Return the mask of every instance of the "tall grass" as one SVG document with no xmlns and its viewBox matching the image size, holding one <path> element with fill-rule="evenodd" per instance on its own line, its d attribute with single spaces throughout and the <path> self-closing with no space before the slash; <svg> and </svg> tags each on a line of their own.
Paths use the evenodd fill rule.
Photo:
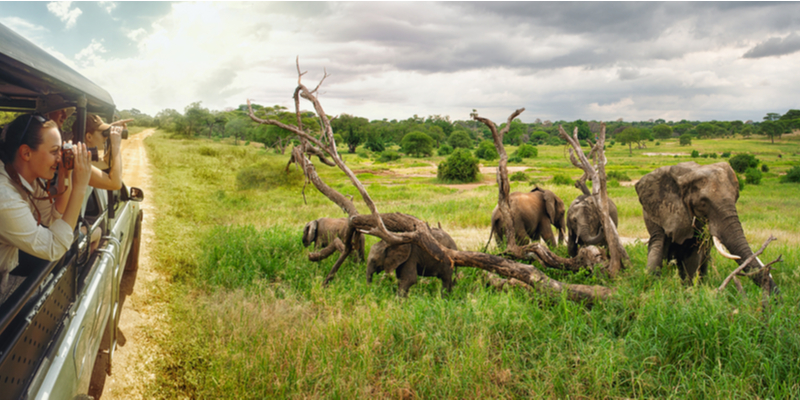
<svg viewBox="0 0 800 400">
<path fill-rule="evenodd" d="M 750 239 L 758 239 L 775 231 L 791 234 L 766 250 L 762 260 L 785 257 L 773 274 L 783 292 L 782 299 L 763 310 L 760 292 L 748 279 L 743 280 L 746 298 L 731 288 L 718 295 L 713 291 L 736 264 L 715 254 L 706 281 L 692 287 L 681 284 L 675 266 L 666 266 L 660 279 L 645 274 L 646 245 L 628 246 L 631 264 L 615 281 L 587 271 L 580 274 L 545 271 L 556 279 L 617 287 L 614 297 L 591 308 L 562 298 L 553 300 L 517 287 L 503 292 L 486 286 L 484 271 L 459 267 L 459 279 L 451 295 L 441 298 L 439 280 L 423 277 L 405 300 L 396 298 L 396 278 L 381 274 L 368 286 L 363 263 L 347 261 L 328 288 L 321 282 L 335 261 L 309 262 L 300 240 L 303 224 L 312 219 L 343 214 L 313 188 L 283 172 L 288 158 L 254 149 L 202 141 L 170 140 L 158 133 L 145 141 L 154 164 L 154 197 L 157 213 L 154 255 L 157 265 L 172 279 L 169 332 L 160 339 L 166 352 L 157 364 L 156 383 L 146 391 L 147 398 L 403 398 L 795 398 L 800 395 L 800 325 L 798 318 L 800 242 L 791 226 L 799 220 L 796 188 L 767 177 L 757 190 L 745 189 L 740 196 L 739 213 Z M 467 190 L 432 184 L 432 177 L 397 177 L 373 166 L 370 160 L 346 157 L 348 165 L 369 181 L 368 190 L 382 211 L 411 213 L 453 232 L 479 227 L 487 229 L 497 194 L 493 185 Z M 634 187 L 624 186 L 609 191 L 618 206 L 622 235 L 647 237 Z M 529 173 L 541 176 L 571 170 L 557 149 L 543 146 Z M 636 180 L 652 168 L 677 162 L 673 157 L 650 157 L 643 165 L 621 165 L 615 157 L 608 163 Z M 320 165 L 316 168 L 328 184 L 355 197 L 362 212 L 367 212 L 357 193 L 337 170 Z M 573 186 L 548 186 L 568 204 L 579 194 Z M 512 183 L 512 191 L 530 190 L 530 183 Z M 368 247 L 378 240 L 368 237 Z"/>
</svg>

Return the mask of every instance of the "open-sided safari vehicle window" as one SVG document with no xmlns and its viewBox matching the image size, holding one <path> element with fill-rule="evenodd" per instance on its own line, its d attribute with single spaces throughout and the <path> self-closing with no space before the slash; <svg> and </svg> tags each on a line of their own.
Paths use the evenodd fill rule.
<svg viewBox="0 0 800 400">
<path fill-rule="evenodd" d="M 142 214 L 139 203 L 145 197 L 140 188 L 128 188 L 123 184 L 117 191 L 87 187 L 71 246 L 64 255 L 55 260 L 41 259 L 19 250 L 19 264 L 0 270 L 1 285 L 0 302 L 0 399 L 35 398 L 74 398 L 86 395 L 97 352 L 101 350 L 111 358 L 116 342 L 116 328 L 121 308 L 119 285 L 125 269 L 134 270 L 138 262 L 138 243 L 141 230 Z M 4 125 L 20 115 L 37 112 L 51 119 L 61 128 L 62 138 L 82 143 L 88 117 L 94 114 L 106 121 L 114 121 L 115 105 L 109 93 L 7 27 L 0 25 L 0 125 Z"/>
</svg>

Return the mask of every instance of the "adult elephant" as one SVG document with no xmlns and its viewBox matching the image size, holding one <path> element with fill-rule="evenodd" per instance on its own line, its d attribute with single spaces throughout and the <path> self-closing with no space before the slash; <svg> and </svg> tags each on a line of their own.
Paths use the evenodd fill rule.
<svg viewBox="0 0 800 400">
<path fill-rule="evenodd" d="M 571 257 L 575 257 L 578 252 L 579 246 L 596 245 L 608 246 L 605 237 L 605 233 L 602 227 L 600 210 L 598 204 L 593 196 L 584 194 L 578 197 L 572 202 L 568 211 L 566 220 L 568 231 L 568 252 Z M 613 201 L 609 197 L 609 214 L 616 227 L 618 225 L 618 216 L 617 209 Z"/>
<path fill-rule="evenodd" d="M 661 167 L 644 176 L 635 186 L 643 211 L 644 220 L 649 233 L 647 269 L 650 273 L 658 275 L 664 259 L 676 259 L 682 279 L 692 279 L 699 270 L 700 276 L 706 276 L 711 246 L 703 242 L 700 237 L 706 225 L 716 247 L 722 255 L 734 259 L 740 264 L 753 254 L 746 240 L 738 215 L 735 204 L 739 196 L 739 185 L 736 175 L 727 162 L 701 166 L 694 162 L 686 162 L 671 166 Z M 755 283 L 762 287 L 768 287 L 771 292 L 779 292 L 771 276 L 752 276 Z M 761 261 L 747 265 L 745 272 L 760 267 Z"/>
<path fill-rule="evenodd" d="M 513 221 L 513 225 L 517 244 L 522 245 L 527 243 L 529 239 L 537 241 L 542 237 L 549 246 L 557 245 L 550 225 L 557 227 L 559 235 L 557 243 L 563 243 L 565 224 L 564 216 L 565 208 L 563 201 L 551 191 L 536 187 L 529 192 L 514 192 L 510 194 L 510 211 Z M 505 225 L 498 207 L 495 207 L 492 213 L 490 239 L 494 233 L 498 247 L 505 239 Z"/>
<path fill-rule="evenodd" d="M 320 218 L 306 224 L 303 231 L 302 242 L 305 248 L 315 243 L 315 249 L 325 248 L 337 238 L 341 240 L 343 244 L 346 243 L 346 233 L 349 222 L 348 218 Z M 364 260 L 365 237 L 359 234 L 356 236 L 358 240 L 354 240 L 353 247 L 359 260 Z"/>
<path fill-rule="evenodd" d="M 443 290 L 450 292 L 454 283 L 453 275 L 454 269 L 450 262 L 436 260 L 426 251 L 415 244 L 408 243 L 397 245 L 390 245 L 382 240 L 371 247 L 367 261 L 367 282 L 371 283 L 374 274 L 383 271 L 390 273 L 394 271 L 398 279 L 398 296 L 406 297 L 410 287 L 416 283 L 418 276 L 431 276 L 438 277 L 442 282 Z M 449 234 L 442 229 L 432 228 L 431 233 L 440 245 L 457 251 L 457 245 Z"/>
</svg>

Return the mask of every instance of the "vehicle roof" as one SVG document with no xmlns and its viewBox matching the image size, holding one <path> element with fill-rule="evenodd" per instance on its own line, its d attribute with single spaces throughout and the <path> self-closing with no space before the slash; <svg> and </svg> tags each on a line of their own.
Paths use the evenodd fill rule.
<svg viewBox="0 0 800 400">
<path fill-rule="evenodd" d="M 85 94 L 87 101 L 87 111 L 101 115 L 111 121 L 115 109 L 115 105 L 109 93 L 45 51 L 4 25 L 0 24 L 0 110 L 9 111 L 26 112 L 34 110 L 37 97 L 56 93 L 69 102 L 76 102 L 80 95 Z"/>
</svg>

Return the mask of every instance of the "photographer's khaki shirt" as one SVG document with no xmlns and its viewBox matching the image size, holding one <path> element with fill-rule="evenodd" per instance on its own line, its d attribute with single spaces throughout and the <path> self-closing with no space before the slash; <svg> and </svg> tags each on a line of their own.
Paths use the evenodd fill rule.
<svg viewBox="0 0 800 400">
<path fill-rule="evenodd" d="M 68 224 L 61 219 L 62 216 L 48 200 L 31 200 L 24 190 L 12 181 L 4 167 L 4 163 L 0 162 L 0 274 L 7 273 L 18 266 L 18 250 L 22 250 L 33 256 L 52 261 L 61 257 L 69 248 L 73 240 L 73 231 Z M 45 191 L 38 185 L 33 189 L 25 179 L 20 177 L 22 184 L 36 197 L 46 197 Z M 41 217 L 41 225 L 37 224 L 34 207 L 38 207 Z"/>
</svg>

